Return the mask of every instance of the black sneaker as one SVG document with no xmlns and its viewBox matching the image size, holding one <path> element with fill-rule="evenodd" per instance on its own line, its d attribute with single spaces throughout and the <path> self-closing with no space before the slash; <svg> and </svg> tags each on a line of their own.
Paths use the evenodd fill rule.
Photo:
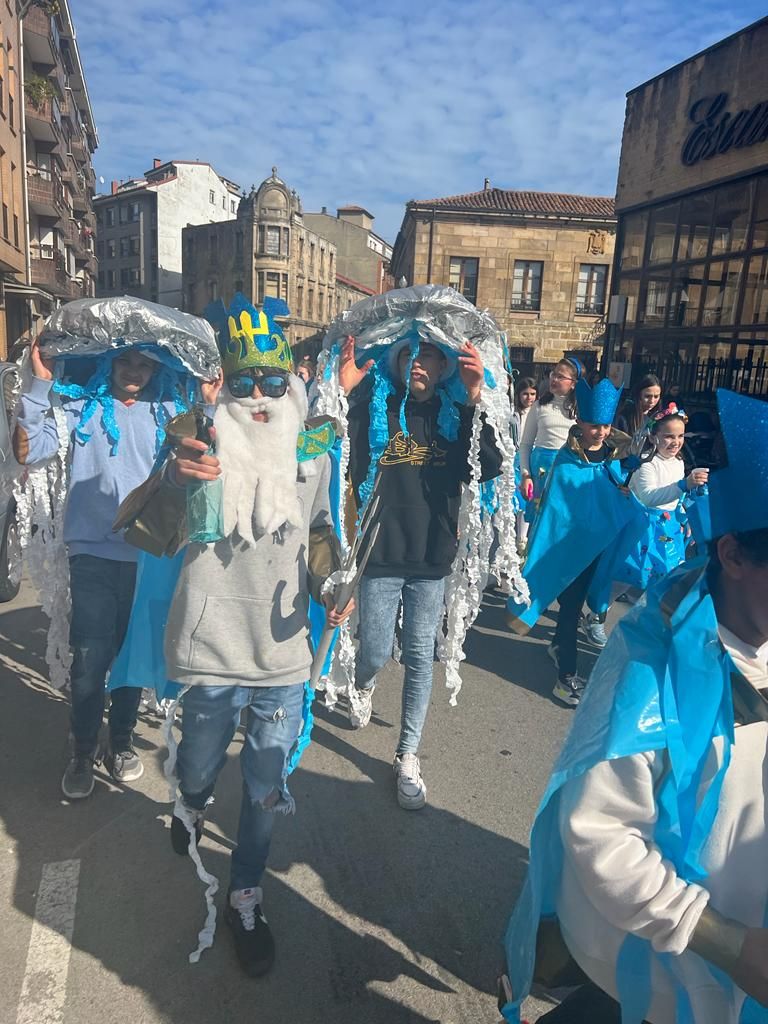
<svg viewBox="0 0 768 1024">
<path fill-rule="evenodd" d="M 228 892 L 224 917 L 232 931 L 237 957 L 244 972 L 252 977 L 260 977 L 267 973 L 273 965 L 275 957 L 275 948 L 273 936 L 261 909 L 262 889 L 258 887 Z"/>
<path fill-rule="evenodd" d="M 188 855 L 189 851 L 189 842 L 190 838 L 188 830 L 182 819 L 175 814 L 173 814 L 171 824 L 171 841 L 174 852 L 182 856 Z M 194 818 L 194 836 L 195 846 L 199 845 L 200 840 L 202 836 L 204 816 L 202 812 L 193 812 Z"/>
<path fill-rule="evenodd" d="M 71 800 L 84 799 L 90 796 L 94 788 L 94 763 L 91 755 L 75 754 L 71 757 L 61 781 L 61 788 L 64 795 Z"/>
</svg>

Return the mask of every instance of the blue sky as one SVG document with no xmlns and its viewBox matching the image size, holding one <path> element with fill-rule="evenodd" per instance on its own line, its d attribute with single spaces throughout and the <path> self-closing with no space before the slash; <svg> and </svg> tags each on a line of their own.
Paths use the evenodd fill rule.
<svg viewBox="0 0 768 1024">
<path fill-rule="evenodd" d="M 275 163 L 282 178 L 300 193 L 306 211 L 355 202 L 375 213 L 377 232 L 394 242 L 406 201 L 480 190 L 485 176 L 496 186 L 607 195 L 614 194 L 626 91 L 765 14 L 763 0 L 745 0 L 727 5 L 715 0 L 574 3 L 564 0 L 393 0 L 383 4 L 344 0 L 135 0 L 69 0 L 101 141 L 94 165 L 105 181 L 138 176 L 157 158 L 208 160 L 219 172 L 247 188 L 266 177 Z"/>
</svg>

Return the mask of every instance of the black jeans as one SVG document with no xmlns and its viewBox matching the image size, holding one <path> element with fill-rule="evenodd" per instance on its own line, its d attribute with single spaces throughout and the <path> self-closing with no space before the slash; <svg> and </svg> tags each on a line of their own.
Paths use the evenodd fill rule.
<svg viewBox="0 0 768 1024">
<path fill-rule="evenodd" d="M 616 1001 L 592 982 L 587 982 L 572 992 L 555 1008 L 539 1018 L 538 1024 L 621 1024 L 621 1009 Z"/>
<path fill-rule="evenodd" d="M 575 674 L 577 670 L 577 638 L 579 622 L 585 599 L 597 567 L 598 558 L 585 568 L 558 597 L 559 607 L 558 619 L 553 641 L 558 648 L 559 674 L 561 678 L 567 675 Z"/>
<path fill-rule="evenodd" d="M 70 557 L 70 583 L 72 603 L 70 642 L 73 658 L 70 680 L 71 686 L 71 728 L 77 754 L 92 755 L 96 747 L 104 712 L 106 675 L 123 642 L 131 611 L 136 577 L 136 564 L 81 554 Z M 110 738 L 114 749 L 121 749 L 129 742 L 136 723 L 141 693 L 140 687 L 124 687 L 112 691 L 109 715 Z"/>
</svg>

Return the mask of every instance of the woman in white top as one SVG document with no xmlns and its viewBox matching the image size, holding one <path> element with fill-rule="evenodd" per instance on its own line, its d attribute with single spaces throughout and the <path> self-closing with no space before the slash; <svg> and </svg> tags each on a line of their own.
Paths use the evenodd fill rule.
<svg viewBox="0 0 768 1024">
<path fill-rule="evenodd" d="M 513 424 L 514 440 L 517 450 L 515 456 L 515 480 L 518 490 L 521 483 L 520 450 L 521 439 L 529 414 L 537 399 L 538 393 L 536 381 L 531 377 L 521 377 L 515 382 L 513 397 Z M 526 542 L 529 525 L 525 518 L 525 514 L 527 503 L 525 498 L 521 493 L 517 504 L 516 521 L 516 538 L 518 551 L 522 552 Z"/>
<path fill-rule="evenodd" d="M 671 404 L 657 414 L 650 427 L 650 438 L 655 450 L 652 456 L 631 476 L 629 488 L 646 508 L 646 528 L 644 534 L 627 559 L 622 580 L 644 590 L 655 579 L 665 575 L 684 561 L 688 534 L 686 504 L 695 488 L 707 484 L 709 470 L 705 468 L 693 469 L 686 477 L 682 454 L 687 416 L 676 405 Z"/>
<path fill-rule="evenodd" d="M 556 364 L 550 373 L 548 388 L 531 408 L 526 420 L 520 443 L 521 482 L 520 489 L 523 496 L 529 503 L 524 516 L 530 524 L 535 517 L 548 473 L 560 448 L 565 444 L 569 432 L 575 421 L 576 404 L 574 390 L 576 382 L 582 373 L 581 364 L 574 358 L 565 358 Z"/>
</svg>

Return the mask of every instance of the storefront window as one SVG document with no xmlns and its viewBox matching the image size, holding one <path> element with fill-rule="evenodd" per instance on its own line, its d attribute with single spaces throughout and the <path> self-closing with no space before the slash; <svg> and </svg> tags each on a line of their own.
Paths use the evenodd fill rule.
<svg viewBox="0 0 768 1024">
<path fill-rule="evenodd" d="M 698 322 L 705 278 L 705 263 L 691 265 L 680 269 L 673 280 L 670 296 L 670 313 L 669 324 L 677 326 L 696 326 Z"/>
<path fill-rule="evenodd" d="M 712 243 L 712 255 L 742 251 L 746 244 L 750 205 L 751 189 L 749 182 L 743 182 L 717 189 L 716 195 L 715 219 Z"/>
<path fill-rule="evenodd" d="M 634 279 L 631 278 L 622 280 L 620 286 L 620 294 L 626 296 L 627 300 L 627 306 L 625 324 L 630 325 L 635 324 L 638 314 L 638 303 L 640 283 L 639 277 Z"/>
<path fill-rule="evenodd" d="M 677 260 L 702 259 L 708 255 L 708 248 L 710 231 L 713 212 L 713 199 L 711 191 L 684 198 L 681 205 L 679 243 L 677 253 Z"/>
<path fill-rule="evenodd" d="M 644 293 L 641 297 L 641 314 L 638 319 L 647 326 L 662 326 L 666 320 L 667 300 L 669 285 L 669 280 L 667 276 L 647 278 L 644 283 Z"/>
<path fill-rule="evenodd" d="M 758 189 L 755 204 L 754 225 L 752 245 L 753 249 L 768 247 L 768 175 L 763 175 L 756 184 Z"/>
<path fill-rule="evenodd" d="M 652 212 L 649 224 L 650 250 L 648 260 L 650 266 L 671 262 L 674 254 L 674 247 L 677 223 L 678 204 L 674 203 L 656 209 Z"/>
<path fill-rule="evenodd" d="M 620 266 L 622 271 L 640 268 L 642 266 L 648 217 L 648 213 L 644 212 L 631 214 L 626 217 L 623 222 L 623 239 Z"/>
<path fill-rule="evenodd" d="M 735 320 L 735 313 L 741 274 L 743 270 L 743 261 L 730 260 L 710 263 L 701 322 L 703 327 L 721 324 L 733 324 Z"/>
<path fill-rule="evenodd" d="M 743 308 L 740 320 L 742 324 L 749 324 L 768 323 L 768 254 L 753 256 L 748 265 Z"/>
</svg>

